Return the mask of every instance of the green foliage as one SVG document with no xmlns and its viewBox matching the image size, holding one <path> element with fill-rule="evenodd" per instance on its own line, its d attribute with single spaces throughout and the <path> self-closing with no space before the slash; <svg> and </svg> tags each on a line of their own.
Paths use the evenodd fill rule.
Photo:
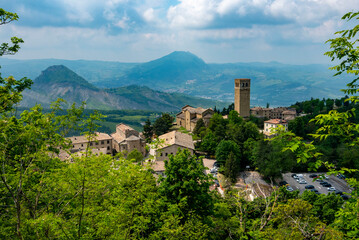
<svg viewBox="0 0 359 240">
<path fill-rule="evenodd" d="M 145 137 L 147 143 L 150 143 L 152 141 L 153 131 L 153 127 L 151 126 L 151 122 L 149 118 L 148 117 L 143 127 L 143 134 Z"/>
<path fill-rule="evenodd" d="M 133 149 L 127 156 L 127 160 L 139 163 L 140 162 L 142 162 L 143 158 L 143 156 L 141 152 L 136 149 Z"/>
<path fill-rule="evenodd" d="M 174 119 L 172 116 L 167 113 L 163 113 L 161 117 L 157 118 L 153 125 L 153 130 L 156 135 L 159 136 L 168 132 L 172 126 Z"/>
<path fill-rule="evenodd" d="M 282 151 L 282 147 L 278 141 L 271 141 L 259 140 L 253 150 L 253 154 L 252 158 L 254 166 L 258 167 L 258 170 L 265 178 L 270 179 L 281 178 L 283 173 L 287 172 L 292 170 L 296 162 L 294 154 L 290 151 Z"/>
<path fill-rule="evenodd" d="M 160 183 L 159 190 L 162 196 L 164 196 L 168 203 L 176 205 L 179 209 L 180 215 L 183 219 L 187 219 L 191 214 L 195 214 L 202 218 L 205 218 L 211 214 L 213 210 L 213 204 L 212 199 L 209 193 L 209 187 L 211 184 L 210 178 L 204 172 L 205 169 L 201 158 L 199 159 L 191 155 L 189 151 L 185 149 L 186 150 L 179 150 L 175 156 L 169 154 L 169 160 L 165 160 L 165 170 L 164 174 L 166 177 L 160 179 Z"/>
<path fill-rule="evenodd" d="M 201 131 L 202 132 L 206 129 L 205 126 L 204 122 L 202 118 L 200 118 L 197 122 L 195 128 L 193 130 L 193 134 L 197 135 L 201 135 Z"/>
<path fill-rule="evenodd" d="M 348 89 L 341 90 L 347 94 L 352 95 L 356 94 L 358 91 L 358 86 L 356 83 L 359 79 L 358 75 L 359 73 L 359 69 L 358 65 L 359 61 L 359 53 L 358 38 L 356 38 L 356 33 L 357 35 L 359 29 L 359 25 L 355 25 L 352 29 L 347 29 L 334 33 L 340 36 L 334 39 L 330 39 L 326 42 L 330 44 L 331 51 L 326 52 L 325 55 L 329 56 L 333 62 L 335 60 L 340 60 L 341 62 L 337 65 L 329 68 L 336 71 L 335 76 L 343 74 L 343 73 L 352 74 L 355 76 L 351 82 L 347 84 Z M 359 12 L 349 12 L 341 18 L 348 21 L 353 20 L 359 20 Z M 357 102 L 357 96 L 352 96 L 349 100 Z"/>
<path fill-rule="evenodd" d="M 227 159 L 231 152 L 234 154 L 234 157 L 237 162 L 238 166 L 239 165 L 239 161 L 241 154 L 240 155 L 240 150 L 238 146 L 234 141 L 228 140 L 222 140 L 218 145 L 216 148 L 216 154 L 215 154 L 217 162 L 221 165 L 219 166 L 225 166 Z"/>
</svg>

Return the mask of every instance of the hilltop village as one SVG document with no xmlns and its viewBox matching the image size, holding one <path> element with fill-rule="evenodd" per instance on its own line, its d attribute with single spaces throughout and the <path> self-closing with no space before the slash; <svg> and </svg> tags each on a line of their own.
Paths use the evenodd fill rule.
<svg viewBox="0 0 359 240">
<path fill-rule="evenodd" d="M 149 133 L 139 132 L 127 125 L 120 123 L 116 126 L 116 131 L 111 134 L 96 132 L 90 141 L 84 136 L 76 136 L 67 138 L 72 142 L 72 148 L 69 152 L 61 151 L 59 155 L 62 160 L 71 158 L 71 154 L 82 155 L 89 147 L 93 154 L 97 155 L 101 153 L 115 156 L 117 154 L 129 158 L 134 158 L 134 160 L 152 168 L 156 174 L 163 175 L 165 168 L 164 160 L 168 160 L 170 155 L 176 155 L 177 151 L 187 149 L 191 155 L 202 155 L 206 156 L 203 161 L 204 166 L 208 168 L 206 174 L 211 174 L 220 179 L 215 181 L 215 187 L 219 187 L 218 190 L 223 191 L 222 185 L 225 185 L 226 178 L 222 175 L 222 179 L 217 176 L 219 165 L 215 158 L 213 149 L 208 151 L 201 145 L 206 139 L 193 138 L 195 132 L 197 134 L 202 130 L 209 127 L 213 115 L 219 116 L 211 107 L 206 109 L 199 107 L 196 108 L 186 104 L 176 115 L 174 121 L 170 122 L 170 127 L 162 134 L 158 136 L 152 131 Z M 250 79 L 234 79 L 234 111 L 230 112 L 238 119 L 248 120 L 251 115 L 259 119 L 263 119 L 263 129 L 254 130 L 256 135 L 263 134 L 263 138 L 271 138 L 276 135 L 276 130 L 280 126 L 283 131 L 288 131 L 288 122 L 297 118 L 297 113 L 295 109 L 286 107 L 269 108 L 255 107 L 250 108 L 250 95 L 251 83 Z M 261 176 L 255 171 L 251 171 L 249 176 L 243 176 L 238 171 L 235 175 L 237 185 L 253 191 L 250 195 L 252 199 L 257 196 L 270 194 L 270 186 L 264 182 Z M 263 187 L 266 191 L 260 193 L 255 187 L 251 188 L 254 183 Z M 232 117 L 225 114 L 222 118 L 227 120 Z M 245 183 L 246 179 L 252 179 L 252 184 Z M 157 144 L 152 143 L 157 139 Z M 240 169 L 235 167 L 236 171 Z"/>
</svg>

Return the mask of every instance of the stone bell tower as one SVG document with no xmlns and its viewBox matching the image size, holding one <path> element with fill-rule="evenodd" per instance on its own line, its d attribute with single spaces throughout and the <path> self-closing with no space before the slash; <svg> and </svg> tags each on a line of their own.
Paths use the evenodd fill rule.
<svg viewBox="0 0 359 240">
<path fill-rule="evenodd" d="M 244 118 L 248 118 L 250 115 L 250 79 L 235 79 L 235 95 L 234 110 L 238 112 L 240 116 Z"/>
</svg>

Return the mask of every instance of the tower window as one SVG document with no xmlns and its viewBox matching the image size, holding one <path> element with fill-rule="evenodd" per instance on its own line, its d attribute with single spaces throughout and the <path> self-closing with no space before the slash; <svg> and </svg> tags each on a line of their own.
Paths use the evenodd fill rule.
<svg viewBox="0 0 359 240">
<path fill-rule="evenodd" d="M 246 84 L 246 87 L 248 87 L 248 81 Z"/>
</svg>

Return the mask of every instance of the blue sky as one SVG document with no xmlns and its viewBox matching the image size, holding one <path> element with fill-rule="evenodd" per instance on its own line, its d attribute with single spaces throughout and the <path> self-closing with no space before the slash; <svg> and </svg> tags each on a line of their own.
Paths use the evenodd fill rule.
<svg viewBox="0 0 359 240">
<path fill-rule="evenodd" d="M 11 36 L 21 37 L 25 41 L 19 53 L 11 58 L 22 59 L 56 58 L 65 59 L 84 59 L 129 62 L 145 62 L 161 57 L 174 51 L 190 51 L 210 63 L 243 62 L 264 62 L 275 61 L 292 64 L 329 63 L 330 59 L 322 54 L 329 49 L 325 41 L 333 37 L 334 32 L 346 27 L 344 22 L 339 19 L 348 11 L 357 11 L 358 0 L 141 0 L 0 0 L 0 7 L 8 11 L 19 13 L 20 21 L 0 26 L 0 42 L 8 41 Z"/>
</svg>

